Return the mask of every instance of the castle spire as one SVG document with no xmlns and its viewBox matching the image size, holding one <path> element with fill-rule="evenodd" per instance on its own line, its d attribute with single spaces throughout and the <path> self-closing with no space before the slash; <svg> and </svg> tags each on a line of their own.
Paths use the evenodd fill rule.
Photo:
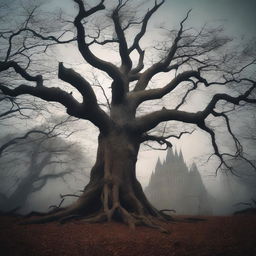
<svg viewBox="0 0 256 256">
<path fill-rule="evenodd" d="M 162 164 L 159 157 L 158 158 L 155 168 L 155 174 L 158 173 L 160 173 L 160 171 L 162 168 Z"/>
<path fill-rule="evenodd" d="M 198 169 L 195 163 L 193 162 L 190 169 L 190 172 L 199 173 Z"/>
<path fill-rule="evenodd" d="M 178 152 L 176 147 L 175 146 L 174 155 L 177 159 L 178 155 Z"/>
<path fill-rule="evenodd" d="M 185 163 L 182 151 L 180 148 L 179 155 L 179 160 L 183 163 Z"/>
<path fill-rule="evenodd" d="M 168 148 L 166 158 L 166 164 L 171 163 L 173 163 L 175 161 L 176 157 L 172 148 Z"/>
</svg>

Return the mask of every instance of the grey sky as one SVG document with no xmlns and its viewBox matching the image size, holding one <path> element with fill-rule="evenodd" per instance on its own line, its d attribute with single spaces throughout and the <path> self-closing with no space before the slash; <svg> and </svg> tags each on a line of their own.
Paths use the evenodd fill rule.
<svg viewBox="0 0 256 256">
<path fill-rule="evenodd" d="M 187 11 L 192 8 L 192 12 L 190 17 L 186 24 L 189 27 L 193 25 L 200 27 L 206 22 L 217 24 L 223 24 L 228 34 L 237 38 L 244 36 L 251 38 L 256 36 L 256 31 L 255 27 L 256 21 L 256 0 L 166 0 L 165 4 L 161 8 L 154 16 L 154 23 L 158 23 L 163 21 L 170 27 L 177 27 L 180 21 L 184 18 Z M 185 157 L 190 160 L 199 155 L 205 153 L 207 145 L 207 142 L 201 140 L 199 144 L 197 134 L 194 136 L 189 137 L 191 138 L 186 137 L 186 143 L 182 140 L 179 146 L 184 152 Z M 147 178 L 141 182 L 146 185 L 147 181 L 158 155 L 158 152 L 141 152 L 138 165 L 138 176 L 145 177 Z M 68 9 L 74 6 L 73 0 L 53 0 L 48 2 L 53 3 L 56 8 L 64 6 Z M 197 147 L 192 149 L 186 145 L 193 145 L 197 144 Z M 91 0 L 90 2 L 98 3 L 100 0 Z M 6 0 L 0 0 L 0 3 L 9 2 Z M 106 2 L 113 2 L 113 0 L 106 0 Z M 160 153 L 161 157 L 165 154 Z M 50 7 L 54 5 L 49 4 Z"/>
<path fill-rule="evenodd" d="M 231 34 L 235 36 L 239 36 L 244 34 L 250 36 L 255 36 L 256 31 L 255 27 L 256 21 L 256 0 L 214 0 L 216 1 L 208 0 L 167 0 L 164 6 L 161 11 L 167 14 L 168 12 L 169 22 L 167 23 L 176 23 L 182 16 L 188 10 L 192 8 L 192 12 L 190 20 L 192 23 L 196 23 L 198 25 L 203 24 L 206 22 L 219 22 L 223 24 L 228 30 Z"/>
<path fill-rule="evenodd" d="M 256 14 L 256 0 L 172 0 L 166 0 L 165 4 L 161 8 L 155 15 L 154 19 L 154 23 L 160 23 L 164 21 L 166 26 L 170 27 L 170 28 L 179 26 L 179 22 L 185 17 L 186 13 L 189 9 L 192 9 L 191 14 L 185 26 L 189 27 L 194 26 L 200 28 L 206 23 L 216 25 L 214 26 L 223 25 L 225 30 L 225 33 L 236 40 L 240 40 L 242 37 L 248 40 L 256 37 Z M 198 163 L 198 156 L 202 161 L 202 156 L 210 154 L 211 150 L 207 134 L 196 132 L 191 136 L 187 136 L 176 143 L 178 150 L 181 148 L 186 160 L 190 164 L 194 161 Z M 138 175 L 141 176 L 143 185 L 147 184 L 148 176 L 146 175 L 152 171 L 159 155 L 162 160 L 165 156 L 165 153 L 161 151 L 141 152 L 138 164 Z M 207 177 L 209 173 L 205 173 L 205 168 L 210 168 L 210 166 L 200 167 L 203 175 L 209 181 Z M 212 187 L 216 186 L 215 182 Z M 212 169 L 212 173 L 214 173 L 214 169 Z"/>
</svg>

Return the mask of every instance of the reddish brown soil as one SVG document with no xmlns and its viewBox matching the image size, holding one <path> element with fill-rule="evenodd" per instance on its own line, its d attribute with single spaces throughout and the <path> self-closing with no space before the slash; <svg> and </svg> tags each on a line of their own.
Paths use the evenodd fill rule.
<svg viewBox="0 0 256 256">
<path fill-rule="evenodd" d="M 137 227 L 135 231 L 131 230 L 125 225 L 117 223 L 93 224 L 88 224 L 81 221 L 75 221 L 63 225 L 56 223 L 29 225 L 19 225 L 20 219 L 12 217 L 0 217 L 0 255 L 3 256 L 60 256 L 82 256 L 86 255 L 91 256 L 108 256 L 112 255 L 129 256 L 139 256 L 150 255 L 154 256 L 175 255 L 203 256 L 201 255 L 218 256 L 233 255 L 231 256 L 256 256 L 256 215 L 242 215 L 244 216 L 220 217 L 206 217 L 204 221 L 184 221 L 186 217 L 178 217 L 177 223 L 170 223 L 163 226 L 172 233 L 168 234 L 160 233 L 159 231 L 144 227 Z"/>
</svg>

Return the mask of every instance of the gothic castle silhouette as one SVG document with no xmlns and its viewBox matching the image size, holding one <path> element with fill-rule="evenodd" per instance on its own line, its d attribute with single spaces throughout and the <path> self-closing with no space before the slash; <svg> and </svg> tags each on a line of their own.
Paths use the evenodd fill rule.
<svg viewBox="0 0 256 256">
<path fill-rule="evenodd" d="M 145 193 L 152 204 L 159 209 L 174 209 L 177 214 L 206 215 L 210 215 L 212 212 L 208 194 L 196 165 L 194 163 L 189 170 L 184 160 L 182 153 L 173 152 L 172 149 L 168 149 L 166 159 L 163 164 L 158 158 L 155 170 L 152 174 L 148 185 L 145 189 Z"/>
</svg>

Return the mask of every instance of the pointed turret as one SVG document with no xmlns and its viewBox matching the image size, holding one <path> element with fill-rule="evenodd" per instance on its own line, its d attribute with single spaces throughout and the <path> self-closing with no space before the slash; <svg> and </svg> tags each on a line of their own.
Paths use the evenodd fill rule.
<svg viewBox="0 0 256 256">
<path fill-rule="evenodd" d="M 168 165 L 173 163 L 174 160 L 175 162 L 175 156 L 174 156 L 172 148 L 168 148 L 166 156 L 166 160 L 165 164 Z"/>
<path fill-rule="evenodd" d="M 193 162 L 192 166 L 191 164 L 190 172 L 194 174 L 199 174 L 200 175 L 199 171 L 195 163 Z"/>
<path fill-rule="evenodd" d="M 166 159 L 167 160 L 173 156 L 173 152 L 172 148 L 168 148 L 167 150 Z"/>
<path fill-rule="evenodd" d="M 185 163 L 182 151 L 181 150 L 180 148 L 179 155 L 179 161 L 182 161 L 180 162 Z"/>
<path fill-rule="evenodd" d="M 177 149 L 178 148 L 175 148 L 174 153 L 175 159 L 177 160 L 179 155 Z"/>
<path fill-rule="evenodd" d="M 194 162 L 189 170 L 188 166 L 187 166 L 181 150 L 177 151 L 177 150 L 168 149 L 166 157 L 166 161 L 162 163 L 158 157 L 155 169 L 151 176 L 149 184 L 145 190 L 146 195 L 153 205 L 159 209 L 171 207 L 181 214 L 207 214 L 211 212 L 211 208 L 208 199 L 208 195 L 197 167 Z"/>
<path fill-rule="evenodd" d="M 152 171 L 151 176 L 149 180 L 149 185 L 148 185 L 149 187 L 152 183 L 153 185 L 154 178 L 155 174 L 154 176 L 154 171 Z"/>
<path fill-rule="evenodd" d="M 158 158 L 155 169 L 155 174 L 157 174 L 155 175 L 160 174 L 162 168 L 162 164 L 159 157 Z"/>
</svg>

